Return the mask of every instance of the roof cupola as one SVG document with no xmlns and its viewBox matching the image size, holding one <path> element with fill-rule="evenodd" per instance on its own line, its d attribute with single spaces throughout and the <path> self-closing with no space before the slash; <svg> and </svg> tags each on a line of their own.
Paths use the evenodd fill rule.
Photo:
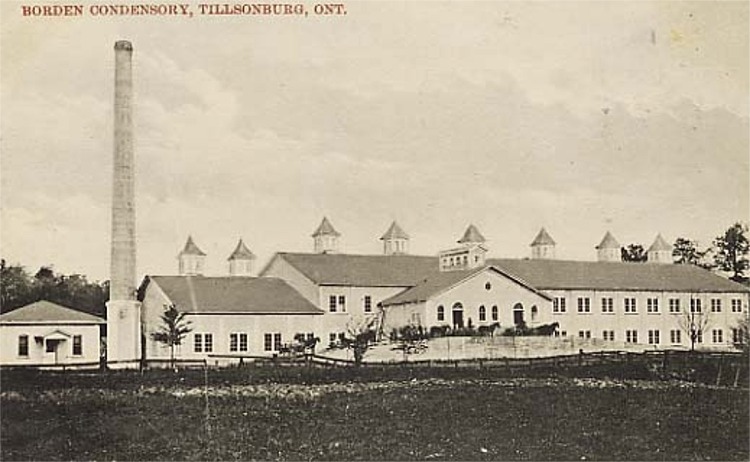
<svg viewBox="0 0 750 462">
<path fill-rule="evenodd" d="M 189 236 L 184 248 L 178 255 L 179 267 L 179 275 L 202 275 L 204 271 L 205 261 L 206 254 L 196 245 L 191 236 Z"/>
<path fill-rule="evenodd" d="M 242 239 L 240 239 L 235 249 L 228 258 L 229 266 L 229 272 L 230 276 L 252 276 L 253 264 L 256 257 L 248 248 L 244 243 Z"/>
<path fill-rule="evenodd" d="M 408 254 L 409 236 L 398 224 L 396 221 L 393 221 L 388 230 L 381 236 L 380 240 L 383 241 L 383 251 L 385 255 L 399 255 Z"/>
<path fill-rule="evenodd" d="M 324 217 L 320 225 L 312 235 L 314 242 L 314 253 L 338 253 L 338 238 L 340 237 L 340 233 L 336 231 L 328 219 Z"/>
<path fill-rule="evenodd" d="M 556 243 L 548 233 L 545 228 L 542 228 L 530 245 L 532 254 L 532 259 L 555 259 L 555 249 Z"/>
</svg>

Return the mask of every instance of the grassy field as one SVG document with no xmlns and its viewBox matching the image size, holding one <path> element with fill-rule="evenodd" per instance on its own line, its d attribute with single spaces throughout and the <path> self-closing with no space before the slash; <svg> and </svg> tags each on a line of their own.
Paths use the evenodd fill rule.
<svg viewBox="0 0 750 462">
<path fill-rule="evenodd" d="M 446 460 L 749 460 L 748 389 L 710 386 L 673 381 L 636 380 L 631 378 L 593 379 L 574 376 L 514 378 L 480 371 L 422 372 L 419 377 L 407 371 L 386 375 L 382 373 L 303 369 L 299 371 L 211 371 L 207 384 L 202 371 L 93 374 L 2 374 L 0 454 L 2 460 L 115 460 Z"/>
</svg>

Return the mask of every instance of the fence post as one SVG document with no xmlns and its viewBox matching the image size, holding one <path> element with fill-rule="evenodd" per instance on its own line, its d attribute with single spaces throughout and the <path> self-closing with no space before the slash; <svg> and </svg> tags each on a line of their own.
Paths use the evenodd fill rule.
<svg viewBox="0 0 750 462">
<path fill-rule="evenodd" d="M 737 388 L 739 378 L 741 367 L 741 366 L 739 363 L 736 368 L 735 377 L 734 376 L 733 387 Z"/>
</svg>

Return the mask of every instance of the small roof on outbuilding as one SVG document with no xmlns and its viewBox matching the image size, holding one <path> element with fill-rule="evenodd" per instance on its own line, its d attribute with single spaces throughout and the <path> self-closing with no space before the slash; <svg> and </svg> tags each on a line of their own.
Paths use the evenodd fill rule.
<svg viewBox="0 0 750 462">
<path fill-rule="evenodd" d="M 4 314 L 0 315 L 0 323 L 35 323 L 44 324 L 48 323 L 95 324 L 101 324 L 107 322 L 103 318 L 55 303 L 45 300 L 41 300 L 15 309 Z"/>
</svg>

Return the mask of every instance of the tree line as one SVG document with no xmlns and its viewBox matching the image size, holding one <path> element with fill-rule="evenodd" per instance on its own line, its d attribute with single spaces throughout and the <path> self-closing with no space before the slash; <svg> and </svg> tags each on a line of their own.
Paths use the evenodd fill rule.
<svg viewBox="0 0 750 462">
<path fill-rule="evenodd" d="M 105 304 L 109 297 L 109 282 L 96 282 L 88 281 L 84 275 L 78 274 L 67 275 L 56 273 L 51 267 L 43 266 L 33 275 L 20 265 L 8 265 L 4 259 L 0 259 L 0 313 L 4 313 L 19 307 L 41 300 L 46 300 L 77 309 L 99 316 L 104 317 L 106 312 Z"/>
<path fill-rule="evenodd" d="M 730 279 L 742 283 L 749 283 L 746 274 L 750 266 L 748 255 L 750 251 L 750 245 L 748 239 L 748 226 L 738 222 L 728 228 L 725 232 L 714 239 L 711 245 L 701 248 L 696 240 L 678 236 L 673 245 L 673 256 L 675 264 L 692 264 L 706 269 L 723 271 L 731 274 Z M 635 243 L 622 247 L 622 260 L 628 262 L 646 262 L 647 254 L 642 244 Z"/>
</svg>

